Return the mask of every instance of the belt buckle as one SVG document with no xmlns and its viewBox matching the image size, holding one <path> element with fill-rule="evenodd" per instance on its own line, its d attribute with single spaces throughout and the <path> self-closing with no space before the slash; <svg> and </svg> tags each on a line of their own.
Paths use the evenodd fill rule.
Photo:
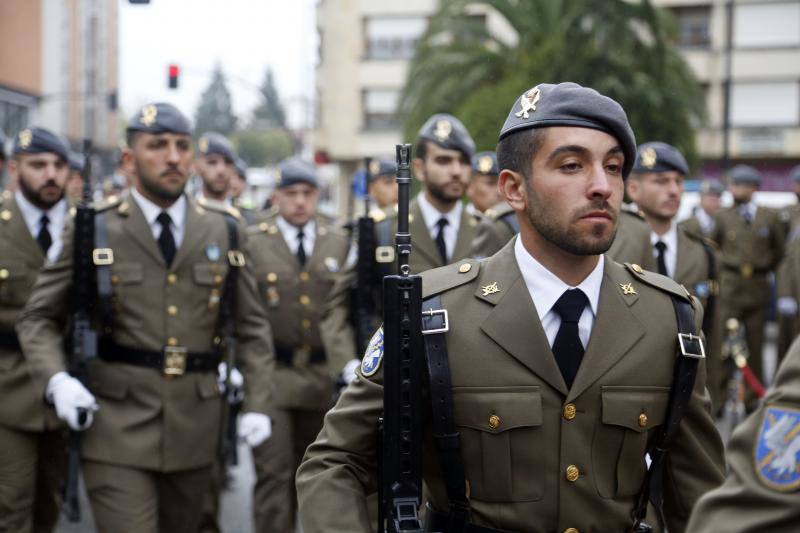
<svg viewBox="0 0 800 533">
<path fill-rule="evenodd" d="M 748 263 L 742 263 L 740 266 L 740 275 L 744 278 L 751 278 L 753 274 L 754 270 L 752 264 Z"/>
<path fill-rule="evenodd" d="M 92 250 L 92 255 L 93 263 L 97 266 L 106 266 L 110 265 L 114 263 L 114 256 L 112 248 L 97 248 Z"/>
<path fill-rule="evenodd" d="M 245 257 L 243 253 L 239 250 L 230 250 L 227 252 L 229 264 L 234 267 L 243 267 L 245 264 Z"/>
<path fill-rule="evenodd" d="M 186 372 L 188 349 L 184 346 L 166 346 L 163 350 L 164 359 L 163 360 L 163 374 L 167 376 L 181 376 Z"/>
<path fill-rule="evenodd" d="M 427 335 L 441 333 L 447 333 L 449 330 L 449 317 L 446 309 L 437 309 L 439 310 L 430 309 L 422 311 L 423 321 L 422 335 Z M 424 326 L 424 317 L 428 317 L 432 318 L 437 315 L 442 316 L 442 327 L 427 329 Z"/>
<path fill-rule="evenodd" d="M 703 342 L 701 336 L 692 334 L 679 333 L 678 338 L 682 356 L 699 359 L 704 359 L 706 356 Z"/>
</svg>

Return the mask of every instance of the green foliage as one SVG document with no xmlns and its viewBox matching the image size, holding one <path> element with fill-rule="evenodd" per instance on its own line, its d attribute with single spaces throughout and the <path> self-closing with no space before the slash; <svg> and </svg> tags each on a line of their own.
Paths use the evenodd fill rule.
<svg viewBox="0 0 800 533">
<path fill-rule="evenodd" d="M 251 166 L 262 166 L 275 164 L 294 153 L 293 139 L 286 130 L 276 128 L 267 130 L 260 130 L 250 129 L 238 131 L 231 136 L 231 140 L 239 155 Z"/>
<path fill-rule="evenodd" d="M 460 118 L 474 135 L 478 149 L 494 149 L 500 129 L 512 104 L 519 95 L 536 84 L 570 81 L 594 88 L 620 102 L 625 109 L 639 142 L 659 139 L 681 148 L 691 166 L 698 162 L 693 129 L 705 119 L 705 103 L 703 91 L 676 47 L 671 44 L 675 41 L 676 27 L 668 12 L 654 8 L 649 1 L 593 0 L 444 0 L 418 44 L 400 103 L 406 138 L 413 138 L 424 121 L 434 112 L 449 112 Z M 502 15 L 514 31 L 490 34 L 482 17 L 464 16 L 474 4 L 488 5 Z"/>
<path fill-rule="evenodd" d="M 262 96 L 262 100 L 258 107 L 254 110 L 253 121 L 253 126 L 257 128 L 286 128 L 286 116 L 285 111 L 275 84 L 272 71 L 268 68 L 265 73 L 265 76 L 260 89 Z"/>
<path fill-rule="evenodd" d="M 202 95 L 195 116 L 195 137 L 207 132 L 212 131 L 225 135 L 229 135 L 236 129 L 237 118 L 232 111 L 231 95 L 227 87 L 224 74 L 222 70 L 221 65 L 217 64 L 212 74 L 212 80 Z"/>
</svg>

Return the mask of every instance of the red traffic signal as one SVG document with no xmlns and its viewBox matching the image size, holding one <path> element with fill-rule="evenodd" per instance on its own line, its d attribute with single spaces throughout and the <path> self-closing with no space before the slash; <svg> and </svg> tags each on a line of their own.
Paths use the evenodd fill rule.
<svg viewBox="0 0 800 533">
<path fill-rule="evenodd" d="M 180 70 L 178 65 L 174 64 L 170 64 L 168 67 L 168 87 L 171 89 L 178 89 L 179 76 Z"/>
</svg>

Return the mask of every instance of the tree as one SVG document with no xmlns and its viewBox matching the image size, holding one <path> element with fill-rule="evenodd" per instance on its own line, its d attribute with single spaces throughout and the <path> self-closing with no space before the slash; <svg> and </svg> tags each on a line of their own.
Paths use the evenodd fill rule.
<svg viewBox="0 0 800 533">
<path fill-rule="evenodd" d="M 499 131 L 514 100 L 537 83 L 571 81 L 594 88 L 620 102 L 626 111 L 638 141 L 661 140 L 676 145 L 693 165 L 697 158 L 693 128 L 705 119 L 705 102 L 702 88 L 675 47 L 676 26 L 669 13 L 653 7 L 650 1 L 608 0 L 601 2 L 593 0 L 444 0 L 417 45 L 400 103 L 399 113 L 405 120 L 405 135 L 412 139 L 426 118 L 436 112 L 449 112 L 459 117 L 471 131 L 479 149 L 494 149 Z M 514 32 L 490 33 L 482 17 L 473 15 L 477 4 L 488 5 L 503 17 Z"/>
<path fill-rule="evenodd" d="M 255 109 L 253 117 L 253 127 L 258 129 L 275 128 L 286 128 L 286 123 L 285 110 L 275 85 L 272 71 L 269 67 L 265 73 L 264 79 L 260 87 L 260 91 L 263 99 L 259 106 Z"/>
<path fill-rule="evenodd" d="M 251 166 L 262 166 L 275 164 L 283 159 L 292 155 L 294 151 L 294 143 L 292 138 L 286 130 L 276 128 L 268 130 L 241 130 L 231 135 L 231 140 L 239 155 Z"/>
<path fill-rule="evenodd" d="M 236 129 L 237 118 L 233 113 L 230 93 L 226 85 L 225 77 L 220 64 L 217 64 L 214 69 L 211 82 L 202 95 L 195 116 L 195 135 L 199 136 L 208 131 L 214 131 L 226 135 L 230 134 Z"/>
</svg>

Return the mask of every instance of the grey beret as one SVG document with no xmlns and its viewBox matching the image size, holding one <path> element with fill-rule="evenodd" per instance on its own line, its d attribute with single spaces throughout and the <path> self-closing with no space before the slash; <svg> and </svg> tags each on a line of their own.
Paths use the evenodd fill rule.
<svg viewBox="0 0 800 533">
<path fill-rule="evenodd" d="M 380 157 L 371 160 L 367 169 L 367 177 L 369 181 L 371 181 L 378 177 L 387 175 L 394 177 L 397 171 L 396 159 L 385 157 Z"/>
<path fill-rule="evenodd" d="M 247 170 L 248 166 L 245 160 L 240 157 L 236 157 L 234 164 L 238 175 L 245 181 L 247 180 Z"/>
<path fill-rule="evenodd" d="M 471 159 L 475 151 L 475 143 L 463 123 L 453 116 L 448 114 L 440 113 L 432 116 L 427 120 L 420 130 L 417 137 L 417 145 L 422 140 L 430 141 L 446 149 L 450 149 L 459 151 Z"/>
<path fill-rule="evenodd" d="M 232 145 L 226 137 L 216 132 L 207 132 L 201 136 L 198 142 L 198 147 L 200 155 L 204 156 L 213 155 L 219 155 L 225 158 L 228 163 L 235 163 L 236 155 Z"/>
<path fill-rule="evenodd" d="M 279 169 L 278 188 L 286 187 L 300 183 L 305 183 L 317 187 L 318 185 L 315 168 L 312 164 L 297 157 L 292 157 L 282 161 L 279 165 Z"/>
<path fill-rule="evenodd" d="M 85 165 L 85 158 L 83 154 L 75 151 L 70 151 L 68 164 L 71 170 L 79 172 L 83 172 Z"/>
<path fill-rule="evenodd" d="M 191 128 L 188 119 L 173 105 L 166 103 L 152 103 L 144 106 L 135 114 L 130 119 L 127 126 L 127 132 L 143 132 L 155 134 L 164 133 L 191 134 Z"/>
<path fill-rule="evenodd" d="M 790 174 L 792 180 L 796 183 L 800 182 L 800 165 L 796 165 L 792 170 Z"/>
<path fill-rule="evenodd" d="M 496 153 L 493 151 L 478 152 L 473 158 L 472 163 L 473 172 L 493 176 L 498 176 L 499 172 Z"/>
<path fill-rule="evenodd" d="M 500 132 L 499 141 L 513 133 L 527 129 L 560 126 L 584 127 L 603 131 L 615 137 L 620 143 L 625 159 L 623 166 L 623 176 L 627 178 L 633 167 L 636 155 L 636 144 L 634 135 L 624 110 L 616 101 L 599 93 L 593 89 L 583 87 L 574 83 L 567 82 L 558 84 L 540 84 L 523 93 L 515 102 Z"/>
<path fill-rule="evenodd" d="M 685 176 L 689 174 L 689 170 L 688 165 L 684 157 L 678 149 L 666 143 L 656 141 L 642 144 L 638 147 L 636 160 L 632 171 L 642 173 L 653 172 L 658 173 L 672 171 L 676 171 Z"/>
<path fill-rule="evenodd" d="M 750 184 L 759 186 L 761 182 L 761 173 L 752 166 L 744 165 L 737 165 L 731 169 L 729 175 L 732 184 Z"/>
<path fill-rule="evenodd" d="M 724 187 L 718 180 L 707 179 L 702 181 L 700 188 L 700 194 L 706 194 L 721 195 L 724 191 Z"/>
<path fill-rule="evenodd" d="M 16 135 L 12 152 L 13 154 L 54 153 L 67 162 L 70 156 L 70 149 L 65 140 L 51 131 L 40 127 L 31 127 L 22 130 Z"/>
</svg>

